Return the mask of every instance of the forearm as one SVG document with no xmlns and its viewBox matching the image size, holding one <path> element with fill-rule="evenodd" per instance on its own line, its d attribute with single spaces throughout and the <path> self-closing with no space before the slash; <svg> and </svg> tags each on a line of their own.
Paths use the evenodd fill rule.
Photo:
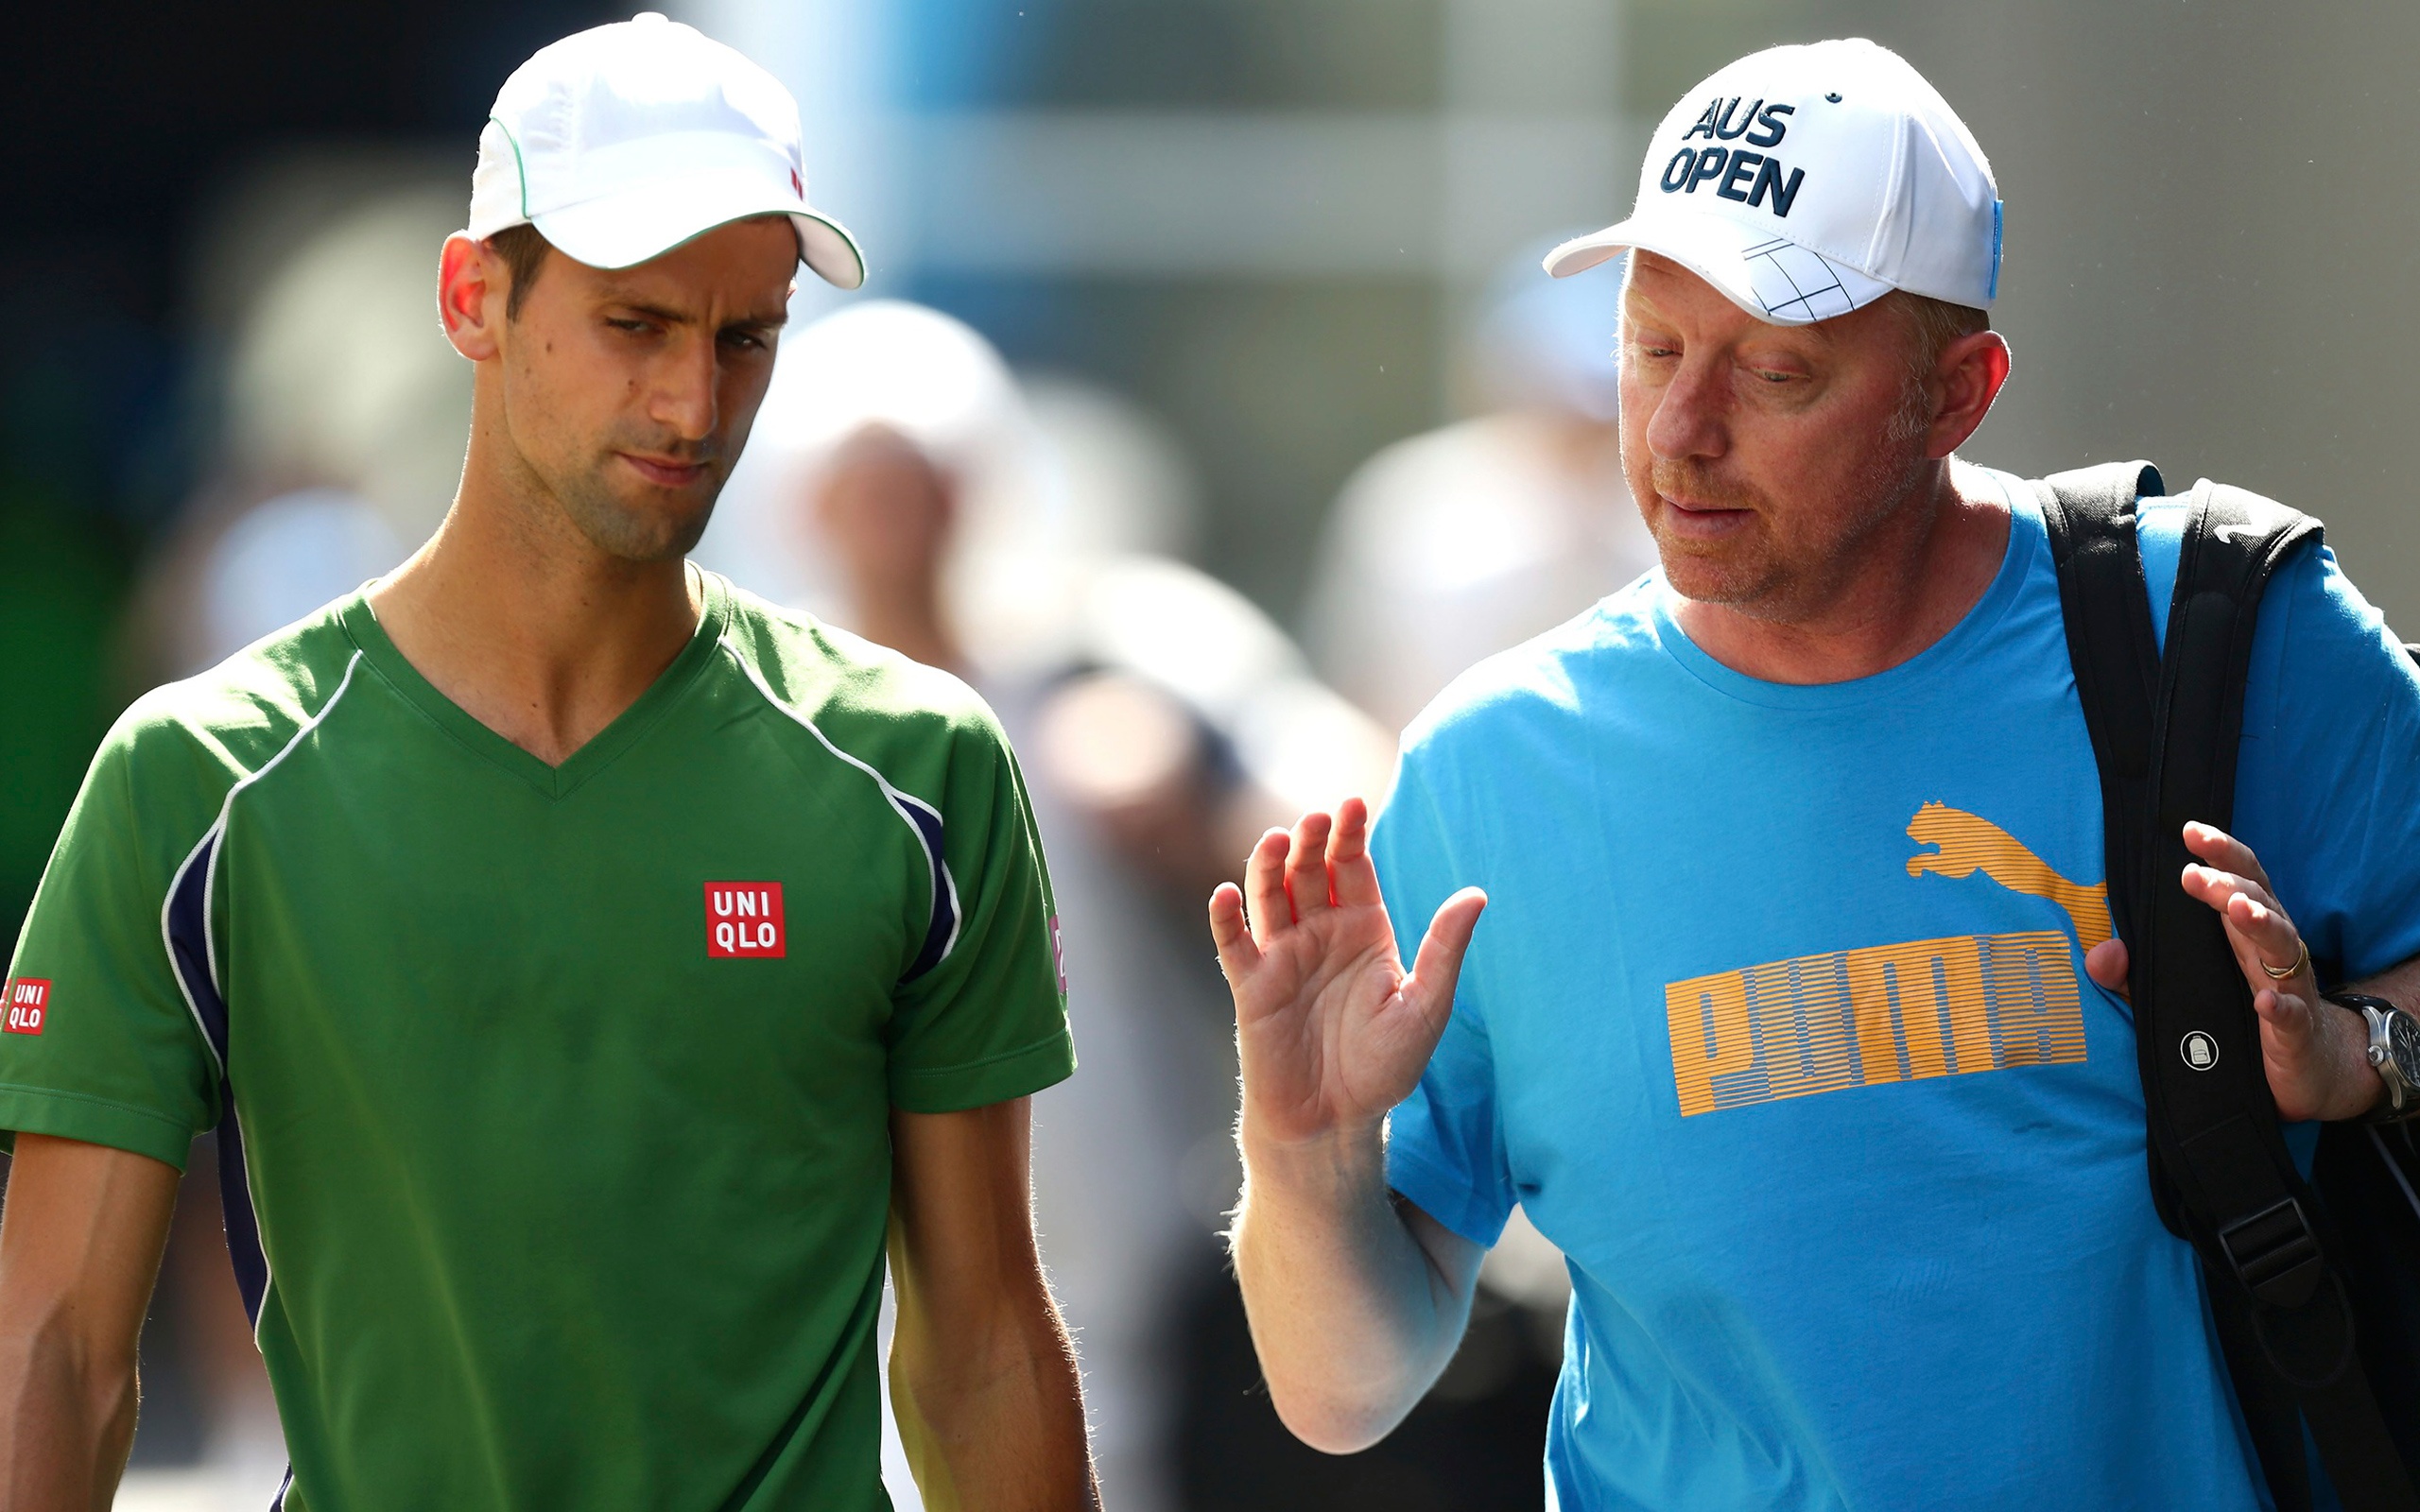
<svg viewBox="0 0 2420 1512">
<path fill-rule="evenodd" d="M 133 1361 L 94 1359 L 66 1318 L 56 1314 L 30 1319 L 0 1313 L 0 1512 L 54 1512 L 69 1508 L 109 1508 L 130 1448 L 136 1416 L 137 1392 Z"/>
<path fill-rule="evenodd" d="M 2420 957 L 2414 957 L 2372 977 L 2345 984 L 2342 990 L 2377 997 L 2392 1003 L 2407 1013 L 2420 1014 Z"/>
<path fill-rule="evenodd" d="M 1033 1512 L 1098 1507 L 1073 1347 L 1036 1271 L 1027 1297 L 950 1328 L 945 1338 L 927 1320 L 925 1308 L 909 1288 L 900 1297 L 900 1323 L 892 1352 L 892 1395 L 895 1411 L 928 1512 Z"/>
<path fill-rule="evenodd" d="M 135 1419 L 137 1343 L 177 1190 L 178 1172 L 155 1160 L 72 1141 L 19 1134 L 0 1218 L 0 1512 L 51 1512 L 110 1506 L 130 1448 Z"/>
<path fill-rule="evenodd" d="M 899 1317 L 892 1353 L 892 1399 L 905 1446 L 929 1512 L 1075 1512 L 1098 1507 L 1075 1355 L 1044 1278 L 1030 1219 L 1028 1106 L 1019 1099 L 950 1114 L 893 1114 L 894 1203 L 890 1259 Z"/>
<path fill-rule="evenodd" d="M 1328 1452 L 1353 1452 L 1379 1440 L 1402 1419 L 1449 1362 L 1468 1318 L 1469 1279 L 1449 1276 L 1413 1230 L 1414 1213 L 1386 1187 L 1381 1130 L 1375 1126 L 1289 1146 L 1263 1137 L 1247 1115 L 1241 1134 L 1246 1180 L 1233 1237 L 1234 1260 L 1256 1348 L 1276 1410 L 1298 1438 Z"/>
</svg>

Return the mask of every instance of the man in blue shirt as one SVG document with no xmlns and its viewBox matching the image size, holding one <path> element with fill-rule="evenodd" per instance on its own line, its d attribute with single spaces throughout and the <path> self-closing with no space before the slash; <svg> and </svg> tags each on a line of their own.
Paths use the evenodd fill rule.
<svg viewBox="0 0 2420 1512">
<path fill-rule="evenodd" d="M 2000 207 L 1984 156 L 1941 97 L 1896 56 L 1861 41 L 1771 50 L 1718 72 L 1658 128 L 1633 217 L 1548 258 L 1559 275 L 1632 249 L 1620 338 L 1624 465 L 1663 565 L 1577 621 L 1468 672 L 1413 725 L 1375 841 L 1357 800 L 1268 835 L 1209 913 L 1239 1013 L 1246 1179 L 1235 1259 L 1275 1405 L 1300 1437 L 1339 1452 L 1382 1437 L 1436 1378 L 1462 1332 L 1479 1260 L 1517 1203 L 1569 1259 L 1575 1295 L 1547 1450 L 1548 1502 L 1563 1508 L 2262 1507 L 2268 1497 L 2205 1313 L 2194 1253 L 2160 1224 L 2146 1179 L 2144 1101 L 2103 876 L 2102 808 L 2041 517 L 2017 481 L 1953 460 L 2006 380 L 2010 353 L 1983 313 L 1997 290 Z M 2233 834 L 2192 825 L 2182 887 L 2221 913 L 2256 1000 L 2269 1087 L 2289 1121 L 2364 1117 L 2383 1096 L 2357 1016 L 2322 999 L 2314 967 L 2410 1010 L 2420 993 L 2420 678 L 2324 548 L 2284 565 L 2258 618 Z M 2146 500 L 2141 531 L 2152 601 L 2164 610 L 2176 570 L 2181 511 Z"/>
</svg>

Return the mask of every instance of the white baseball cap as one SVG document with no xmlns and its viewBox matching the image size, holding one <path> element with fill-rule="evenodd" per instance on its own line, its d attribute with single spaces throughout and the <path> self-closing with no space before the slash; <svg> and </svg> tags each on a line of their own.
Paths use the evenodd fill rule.
<svg viewBox="0 0 2420 1512">
<path fill-rule="evenodd" d="M 506 79 L 482 134 L 466 233 L 481 240 L 515 224 L 532 224 L 557 249 L 592 267 L 619 268 L 643 263 L 723 224 L 773 213 L 790 216 L 805 265 L 834 286 L 856 290 L 866 276 L 862 253 L 846 229 L 807 203 L 797 103 L 779 81 L 740 53 L 659 13 L 579 32 L 539 50 Z"/>
<path fill-rule="evenodd" d="M 1988 162 L 1967 129 L 1938 93 L 1902 58 L 1871 41 L 1856 39 L 1774 47 L 1737 60 L 1714 74 L 1669 112 L 1653 134 L 1630 218 L 1558 247 L 1544 260 L 1547 272 L 1564 278 L 1633 249 L 1650 250 L 1684 265 L 1749 313 L 1774 324 L 1806 324 L 1856 310 L 1895 288 L 1972 307 L 1987 307 L 1996 300 L 2001 248 L 2001 205 Z"/>
</svg>

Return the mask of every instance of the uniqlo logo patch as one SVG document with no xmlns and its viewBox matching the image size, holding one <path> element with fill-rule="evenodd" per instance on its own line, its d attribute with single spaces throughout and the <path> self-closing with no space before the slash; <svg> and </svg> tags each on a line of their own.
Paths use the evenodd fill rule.
<svg viewBox="0 0 2420 1512">
<path fill-rule="evenodd" d="M 708 882 L 704 887 L 708 957 L 713 958 L 783 957 L 786 954 L 783 888 L 779 882 Z"/>
<path fill-rule="evenodd" d="M 6 989 L 7 1013 L 5 1032 L 38 1036 L 43 1029 L 51 983 L 44 979 L 18 978 L 8 983 Z"/>
</svg>

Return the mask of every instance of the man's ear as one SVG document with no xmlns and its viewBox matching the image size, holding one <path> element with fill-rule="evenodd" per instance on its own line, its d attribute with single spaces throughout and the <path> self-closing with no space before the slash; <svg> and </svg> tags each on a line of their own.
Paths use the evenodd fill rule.
<svg viewBox="0 0 2420 1512">
<path fill-rule="evenodd" d="M 1944 351 L 1934 375 L 1935 390 L 1939 397 L 1927 436 L 1927 455 L 1934 459 L 1946 458 L 1979 428 L 2011 372 L 2012 353 L 2006 341 L 1996 331 L 1985 330 L 1958 338 Z"/>
<path fill-rule="evenodd" d="M 502 260 L 487 244 L 458 232 L 447 239 L 441 250 L 439 289 L 440 317 L 448 340 L 462 356 L 475 363 L 497 355 L 509 292 L 510 271 Z"/>
</svg>

